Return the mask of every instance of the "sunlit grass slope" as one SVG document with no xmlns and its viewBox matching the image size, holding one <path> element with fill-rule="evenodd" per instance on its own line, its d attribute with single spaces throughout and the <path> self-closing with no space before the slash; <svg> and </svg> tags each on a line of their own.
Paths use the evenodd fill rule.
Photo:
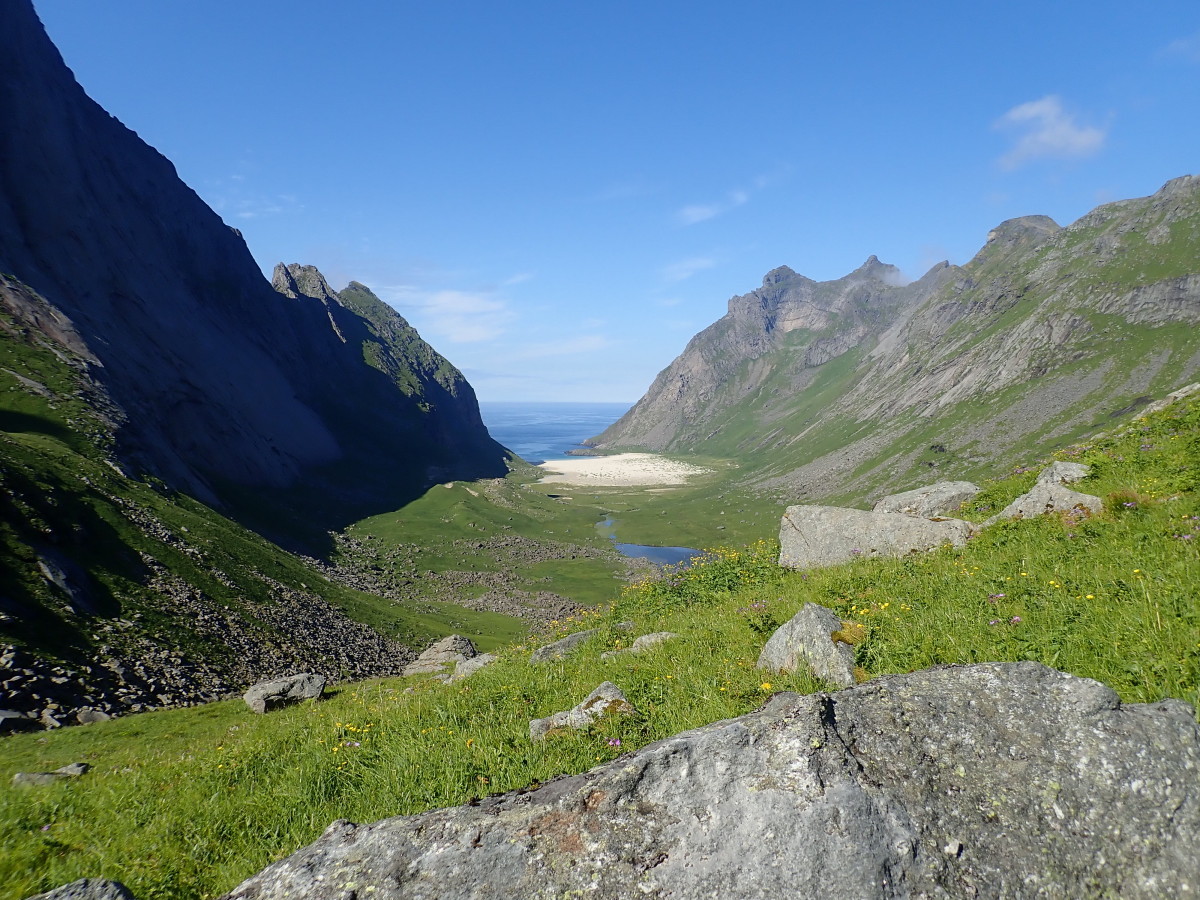
<svg viewBox="0 0 1200 900">
<path fill-rule="evenodd" d="M 259 717 L 236 701 L 6 739 L 0 776 L 88 760 L 96 769 L 77 781 L 41 788 L 0 788 L 0 896 L 16 898 L 86 875 L 125 881 L 138 897 L 215 897 L 271 861 L 314 839 L 333 819 L 369 820 L 442 806 L 583 770 L 661 737 L 754 708 L 772 691 L 821 688 L 805 675 L 773 676 L 753 666 L 770 632 L 811 600 L 865 626 L 857 661 L 870 677 L 938 664 L 1031 659 L 1110 684 L 1130 703 L 1177 697 L 1196 703 L 1200 669 L 1200 403 L 1186 402 L 1062 454 L 1093 466 L 1093 475 L 1075 487 L 1105 498 L 1105 513 L 1091 518 L 1050 517 L 993 526 L 962 548 L 901 560 L 869 560 L 803 573 L 779 570 L 771 541 L 717 553 L 694 568 L 625 588 L 611 605 L 560 626 L 559 632 L 597 628 L 578 656 L 531 667 L 529 645 L 502 650 L 500 661 L 455 686 L 393 679 L 343 687 L 331 699 Z M 639 713 L 607 721 L 593 731 L 530 743 L 528 721 L 576 704 L 603 679 L 619 684 Z M 965 513 L 981 519 L 1028 487 L 1037 472 L 1031 467 L 990 484 Z M 638 634 L 666 630 L 680 635 L 647 653 L 599 660 L 600 651 L 626 645 Z"/>
</svg>

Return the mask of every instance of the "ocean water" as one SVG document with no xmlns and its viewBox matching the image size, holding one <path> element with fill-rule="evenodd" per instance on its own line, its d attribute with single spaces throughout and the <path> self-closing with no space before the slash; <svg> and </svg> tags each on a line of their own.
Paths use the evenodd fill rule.
<svg viewBox="0 0 1200 900">
<path fill-rule="evenodd" d="M 520 402 L 480 402 L 480 408 L 484 422 L 493 438 L 530 463 L 536 464 L 550 460 L 570 458 L 566 451 L 580 448 L 581 442 L 600 433 L 628 410 L 631 404 L 621 403 Z M 615 533 L 619 524 L 609 517 L 597 523 L 598 530 L 612 540 L 617 550 L 625 556 L 645 558 L 658 565 L 685 564 L 703 552 L 692 548 L 642 545 L 619 542 Z"/>
<path fill-rule="evenodd" d="M 629 409 L 632 404 L 624 403 L 521 402 L 480 402 L 480 409 L 484 422 L 493 438 L 528 462 L 535 464 L 551 460 L 568 458 L 567 450 L 580 448 L 581 442 L 600 433 Z"/>
</svg>

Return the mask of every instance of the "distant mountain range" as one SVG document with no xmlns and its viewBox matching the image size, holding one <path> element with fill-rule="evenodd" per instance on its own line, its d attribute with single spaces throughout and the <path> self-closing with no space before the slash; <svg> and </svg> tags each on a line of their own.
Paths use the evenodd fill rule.
<svg viewBox="0 0 1200 900">
<path fill-rule="evenodd" d="M 730 300 L 728 314 L 695 336 L 624 417 L 590 442 L 595 447 L 707 454 L 737 460 L 744 484 L 788 498 L 860 501 L 945 476 L 993 474 L 998 464 L 1054 447 L 1132 411 L 1195 377 L 1200 362 L 1200 176 L 1177 177 L 1151 197 L 1104 204 L 1064 229 L 1043 215 L 1007 220 L 991 232 L 979 253 L 963 267 L 939 263 L 915 283 L 904 284 L 899 271 L 872 258 L 841 279 L 817 283 L 783 266 L 768 273 L 759 289 Z"/>
</svg>

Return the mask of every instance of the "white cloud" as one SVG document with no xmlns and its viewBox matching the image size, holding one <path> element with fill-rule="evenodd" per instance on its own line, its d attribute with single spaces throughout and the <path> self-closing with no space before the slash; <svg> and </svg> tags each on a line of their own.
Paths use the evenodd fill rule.
<svg viewBox="0 0 1200 900">
<path fill-rule="evenodd" d="M 506 301 L 489 292 L 450 290 L 423 291 L 409 286 L 392 286 L 379 289 L 379 294 L 405 316 L 414 320 L 414 324 L 426 339 L 436 344 L 438 338 L 453 343 L 474 343 L 490 341 L 501 336 L 515 316 Z"/>
<path fill-rule="evenodd" d="M 662 268 L 661 273 L 662 278 L 669 282 L 676 282 L 686 280 L 701 271 L 711 268 L 716 265 L 716 260 L 703 257 L 694 257 L 670 264 Z"/>
<path fill-rule="evenodd" d="M 1164 58 L 1180 60 L 1190 63 L 1200 63 L 1200 31 L 1189 36 L 1173 41 L 1164 48 L 1160 54 Z"/>
<path fill-rule="evenodd" d="M 750 195 L 746 190 L 736 189 L 729 192 L 723 201 L 711 204 L 696 204 L 683 207 L 676 214 L 677 219 L 684 225 L 696 224 L 716 217 L 745 204 L 749 201 Z"/>
<path fill-rule="evenodd" d="M 1014 146 L 998 162 L 1003 169 L 1011 170 L 1031 161 L 1044 158 L 1070 159 L 1084 157 L 1095 153 L 1102 147 L 1107 135 L 1106 129 L 1078 124 L 1074 116 L 1063 108 L 1062 99 L 1056 95 L 1049 95 L 1040 99 L 1021 104 L 1009 110 L 994 123 L 994 128 L 1017 133 L 1018 137 Z"/>
</svg>

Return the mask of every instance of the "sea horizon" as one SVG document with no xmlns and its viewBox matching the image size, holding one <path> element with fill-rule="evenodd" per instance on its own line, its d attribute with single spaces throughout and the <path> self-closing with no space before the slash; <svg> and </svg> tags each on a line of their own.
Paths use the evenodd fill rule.
<svg viewBox="0 0 1200 900">
<path fill-rule="evenodd" d="M 550 460 L 570 458 L 568 451 L 582 448 L 582 442 L 597 435 L 619 419 L 634 403 L 622 402 L 524 401 L 480 401 L 479 406 L 484 423 L 493 438 L 526 461 L 535 464 Z"/>
</svg>

